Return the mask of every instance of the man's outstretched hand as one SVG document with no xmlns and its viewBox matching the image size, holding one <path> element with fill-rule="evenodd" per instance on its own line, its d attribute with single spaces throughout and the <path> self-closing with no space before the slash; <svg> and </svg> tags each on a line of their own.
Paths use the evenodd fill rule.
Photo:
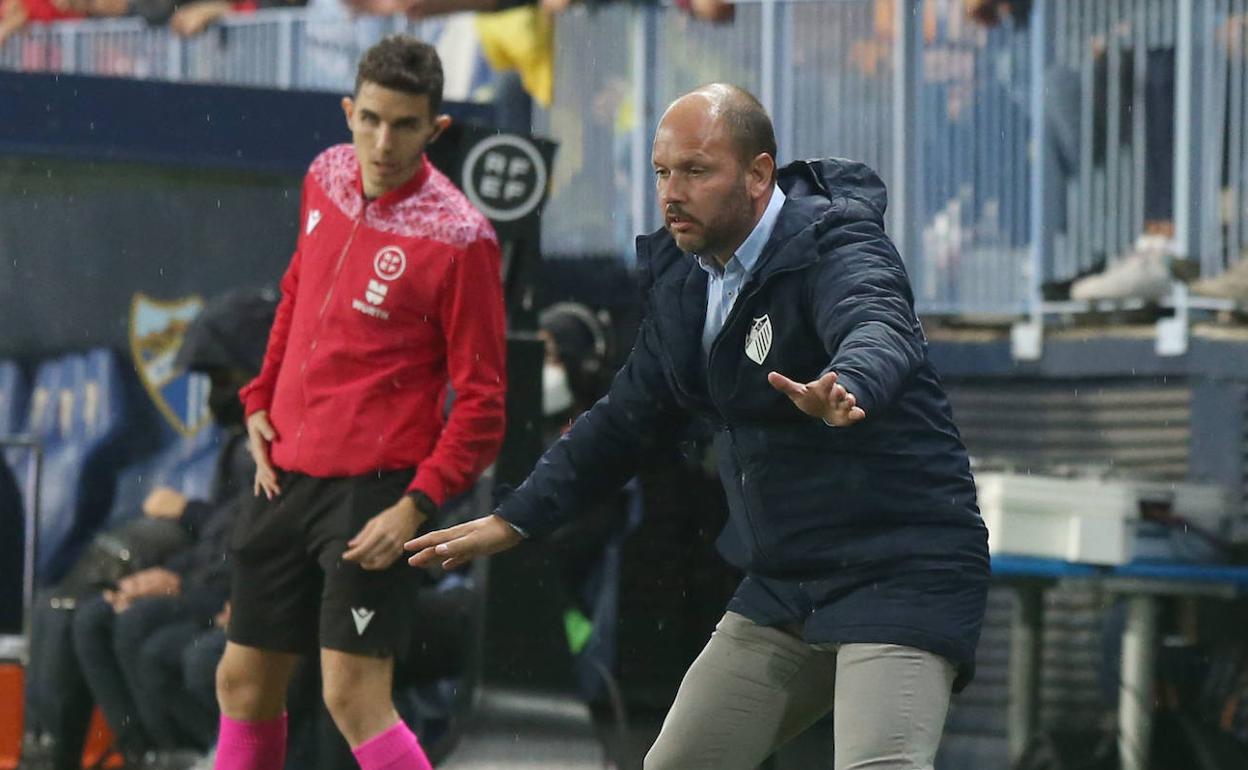
<svg viewBox="0 0 1248 770">
<path fill-rule="evenodd" d="M 443 569 L 451 570 L 477 557 L 490 555 L 511 548 L 524 539 L 510 524 L 497 515 L 490 515 L 447 528 L 427 533 L 404 544 L 404 549 L 415 554 L 408 559 L 410 565 L 420 567 L 439 560 Z"/>
<path fill-rule="evenodd" d="M 837 375 L 833 372 L 829 372 L 815 380 L 804 384 L 793 381 L 775 371 L 768 373 L 768 382 L 777 390 L 785 394 L 804 413 L 823 420 L 828 424 L 835 427 L 845 427 L 860 421 L 866 417 L 865 411 L 856 405 L 855 397 L 837 382 Z"/>
</svg>

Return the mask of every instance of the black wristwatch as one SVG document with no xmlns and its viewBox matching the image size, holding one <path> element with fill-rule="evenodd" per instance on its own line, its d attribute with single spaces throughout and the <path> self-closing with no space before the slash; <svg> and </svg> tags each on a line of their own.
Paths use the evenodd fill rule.
<svg viewBox="0 0 1248 770">
<path fill-rule="evenodd" d="M 432 521 L 437 517 L 440 511 L 439 506 L 425 493 L 419 490 L 413 490 L 406 493 L 406 496 L 413 501 L 419 511 L 426 517 L 426 521 Z"/>
</svg>

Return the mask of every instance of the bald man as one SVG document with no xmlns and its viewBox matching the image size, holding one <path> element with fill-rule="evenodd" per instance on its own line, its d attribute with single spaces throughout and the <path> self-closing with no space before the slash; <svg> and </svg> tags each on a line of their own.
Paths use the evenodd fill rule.
<svg viewBox="0 0 1248 770">
<path fill-rule="evenodd" d="M 887 194 L 878 176 L 863 164 L 842 160 L 802 161 L 778 170 L 771 120 L 753 95 L 716 83 L 683 96 L 668 107 L 658 127 L 651 157 L 666 228 L 636 241 L 649 310 L 628 360 L 606 396 L 548 450 L 526 482 L 490 516 L 408 541 L 414 566 L 438 560 L 448 569 L 546 534 L 630 477 L 659 446 L 679 440 L 698 421 L 710 427 L 730 511 L 718 544 L 723 557 L 747 573 L 706 647 L 688 671 L 645 766 L 647 770 L 750 770 L 790 738 L 833 710 L 836 769 L 931 770 L 952 692 L 971 680 L 989 573 L 986 531 L 978 512 L 967 455 L 928 352 L 903 263 L 882 227 Z"/>
</svg>

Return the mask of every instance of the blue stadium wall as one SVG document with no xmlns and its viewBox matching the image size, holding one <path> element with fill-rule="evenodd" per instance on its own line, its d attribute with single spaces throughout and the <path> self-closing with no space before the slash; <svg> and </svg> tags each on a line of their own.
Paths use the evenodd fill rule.
<svg viewBox="0 0 1248 770">
<path fill-rule="evenodd" d="M 191 295 L 210 296 L 239 285 L 276 284 L 295 243 L 302 174 L 313 157 L 325 147 L 349 139 L 338 95 L 78 77 L 0 73 L 0 357 L 30 360 L 65 351 L 100 346 L 125 348 L 130 304 L 135 293 L 171 300 Z M 448 104 L 445 109 L 461 122 L 489 122 L 491 111 L 476 105 Z"/>
</svg>

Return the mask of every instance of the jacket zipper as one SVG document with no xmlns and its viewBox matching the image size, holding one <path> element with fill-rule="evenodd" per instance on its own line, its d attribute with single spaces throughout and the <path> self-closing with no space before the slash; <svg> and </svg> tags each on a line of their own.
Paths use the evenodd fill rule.
<svg viewBox="0 0 1248 770">
<path fill-rule="evenodd" d="M 711 402 L 719 413 L 724 427 L 728 433 L 731 446 L 739 473 L 739 481 L 746 520 L 755 541 L 755 549 L 766 561 L 771 562 L 771 556 L 768 550 L 763 547 L 755 517 L 751 511 L 751 506 L 746 488 L 746 468 L 741 455 L 737 449 L 735 431 L 729 423 L 714 393 L 714 379 L 711 375 L 713 359 L 727 331 L 737 318 L 746 304 L 776 277 L 799 270 L 806 269 L 809 265 L 803 264 L 788 267 L 774 271 L 752 286 L 748 292 L 739 295 L 723 325 L 712 342 L 707 358 L 707 387 Z"/>
<path fill-rule="evenodd" d="M 351 230 L 338 258 L 332 278 L 324 299 L 318 313 L 316 331 L 310 342 L 308 354 L 301 363 L 300 374 L 301 389 L 304 395 L 304 402 L 299 425 L 296 434 L 296 457 L 300 452 L 307 411 L 306 386 L 304 382 L 304 377 L 311 356 L 318 347 L 320 334 L 324 324 L 324 319 L 338 281 L 355 236 L 367 210 L 367 200 L 363 205 L 359 214 L 354 221 Z"/>
</svg>

